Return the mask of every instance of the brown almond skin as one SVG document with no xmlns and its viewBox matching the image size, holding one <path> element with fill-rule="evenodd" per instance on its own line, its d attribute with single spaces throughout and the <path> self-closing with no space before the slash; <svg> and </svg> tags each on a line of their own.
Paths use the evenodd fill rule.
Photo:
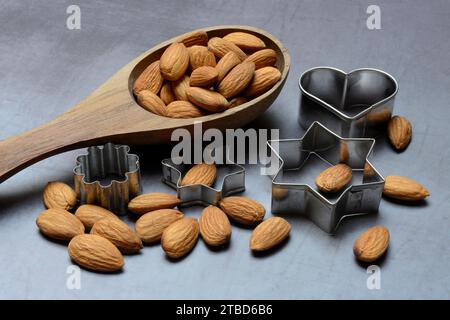
<svg viewBox="0 0 450 320">
<path fill-rule="evenodd" d="M 254 251 L 264 251 L 273 248 L 279 244 L 288 237 L 291 229 L 291 225 L 284 219 L 279 217 L 271 217 L 258 225 L 254 230 L 251 237 L 250 242 L 250 249 Z"/>
<path fill-rule="evenodd" d="M 249 198 L 241 196 L 230 196 L 222 199 L 219 203 L 220 208 L 233 220 L 239 223 L 246 225 L 253 225 L 263 220 L 265 213 L 265 208 L 259 203 Z"/>
<path fill-rule="evenodd" d="M 215 164 L 200 163 L 195 165 L 190 168 L 183 178 L 181 182 L 182 186 L 201 184 L 208 186 L 212 186 L 215 182 L 217 171 Z"/>
<path fill-rule="evenodd" d="M 412 126 L 410 122 L 404 117 L 398 116 L 393 116 L 389 122 L 387 127 L 388 137 L 393 147 L 397 150 L 404 150 L 409 144 L 411 140 L 412 136 Z"/>
<path fill-rule="evenodd" d="M 189 65 L 189 54 L 187 49 L 184 44 L 180 43 L 173 43 L 165 50 L 160 59 L 160 71 L 164 79 L 171 81 L 175 81 L 183 77 Z"/>
<path fill-rule="evenodd" d="M 71 210 L 76 204 L 77 200 L 77 196 L 75 191 L 68 185 L 62 182 L 53 181 L 48 183 L 44 189 L 43 196 L 43 200 L 45 207 L 49 209 L 52 208 L 60 208 L 66 210 Z"/>
<path fill-rule="evenodd" d="M 138 104 L 147 110 L 155 114 L 162 116 L 166 116 L 166 106 L 164 102 L 162 101 L 160 97 L 148 90 L 143 90 L 137 94 L 137 98 Z"/>
<path fill-rule="evenodd" d="M 423 186 L 414 180 L 406 177 L 398 176 L 385 176 L 385 183 L 383 193 L 387 197 L 399 200 L 408 201 L 420 201 L 425 199 L 430 195 L 429 191 Z"/>
<path fill-rule="evenodd" d="M 196 68 L 192 73 L 190 77 L 190 86 L 193 87 L 204 87 L 208 88 L 212 86 L 216 83 L 218 78 L 218 74 L 217 70 L 213 67 L 209 66 L 202 66 L 197 68 Z"/>
<path fill-rule="evenodd" d="M 177 101 L 178 100 L 185 101 L 189 101 L 186 91 L 190 86 L 189 84 L 190 82 L 189 76 L 184 75 L 186 76 L 180 78 L 179 80 L 172 83 L 172 89 Z"/>
<path fill-rule="evenodd" d="M 237 55 L 233 52 L 229 52 L 223 56 L 219 61 L 216 66 L 216 68 L 218 72 L 218 82 L 221 82 L 223 79 L 228 73 L 228 72 L 241 62 L 241 61 Z"/>
<path fill-rule="evenodd" d="M 108 240 L 97 235 L 87 234 L 83 234 L 75 237 L 71 240 L 68 246 L 68 253 L 72 260 L 79 265 L 87 269 L 100 272 L 113 272 L 118 271 L 124 267 L 124 259 L 118 248 Z"/>
<path fill-rule="evenodd" d="M 108 210 L 102 207 L 94 205 L 88 204 L 81 205 L 76 211 L 75 215 L 83 224 L 87 230 L 90 230 L 95 223 L 99 220 L 105 218 L 118 218 L 115 214 Z"/>
<path fill-rule="evenodd" d="M 160 62 L 159 60 L 150 64 L 139 76 L 136 80 L 133 86 L 133 91 L 136 96 L 140 91 L 144 90 L 148 90 L 156 94 L 159 92 L 163 83 L 163 78 L 160 72 Z"/>
<path fill-rule="evenodd" d="M 174 93 L 172 89 L 172 85 L 171 82 L 166 82 L 162 87 L 160 93 L 160 97 L 163 102 L 166 106 L 172 102 L 176 100 L 175 94 Z"/>
<path fill-rule="evenodd" d="M 183 218 L 178 220 L 165 229 L 162 235 L 161 240 L 161 245 L 167 256 L 173 259 L 176 259 L 186 255 L 193 249 L 197 241 L 199 233 L 199 226 L 197 220 L 192 218 Z"/>
<path fill-rule="evenodd" d="M 373 262 L 377 260 L 382 256 L 383 256 L 387 249 L 389 244 L 390 235 L 388 229 L 382 226 L 377 226 L 368 229 L 357 238 L 354 244 L 353 251 L 355 256 L 359 261 L 366 262 Z"/>
<path fill-rule="evenodd" d="M 196 87 L 189 87 L 186 91 L 189 101 L 195 105 L 205 110 L 212 112 L 219 112 L 225 110 L 229 104 L 226 98 L 219 93 L 205 89 Z"/>
<path fill-rule="evenodd" d="M 350 183 L 352 179 L 352 169 L 347 165 L 341 163 L 328 168 L 321 173 L 316 179 L 315 182 L 319 190 L 323 192 L 331 193 L 340 191 Z"/>
<path fill-rule="evenodd" d="M 247 57 L 245 61 L 251 61 L 255 63 L 255 69 L 257 70 L 263 68 L 263 67 L 274 66 L 277 60 L 277 56 L 276 52 L 272 49 L 264 49 L 255 52 L 249 56 Z"/>
<path fill-rule="evenodd" d="M 143 247 L 141 239 L 138 236 L 126 223 L 117 218 L 103 218 L 96 222 L 92 228 L 90 233 L 103 237 L 107 239 L 113 243 L 122 253 L 126 254 L 139 252 Z"/>
<path fill-rule="evenodd" d="M 262 94 L 271 89 L 281 78 L 281 74 L 279 70 L 273 67 L 264 67 L 255 71 L 252 81 L 245 91 L 243 95 L 249 97 L 257 96 Z"/>
<path fill-rule="evenodd" d="M 52 208 L 42 212 L 36 219 L 36 223 L 39 229 L 42 233 L 48 237 L 53 239 L 66 241 L 71 239 L 77 235 L 85 233 L 85 227 L 79 219 L 69 212 L 63 209 L 57 208 Z"/>
<path fill-rule="evenodd" d="M 220 83 L 218 87 L 218 92 L 222 94 L 226 99 L 231 98 L 237 95 L 243 91 L 249 84 L 252 80 L 255 70 L 255 63 L 248 61 L 236 65 L 225 77 Z"/>
<path fill-rule="evenodd" d="M 203 239 L 208 245 L 213 246 L 218 246 L 223 245 L 229 242 L 232 232 L 230 223 L 228 218 L 226 214 L 220 209 L 216 207 L 211 205 L 204 209 L 200 217 L 199 221 L 200 233 Z"/>
<path fill-rule="evenodd" d="M 162 235 L 164 230 L 170 225 L 176 221 L 182 219 L 184 216 L 182 212 L 174 209 L 162 209 L 158 210 L 152 211 L 143 215 L 136 221 L 135 228 L 136 232 L 143 242 L 148 243 L 154 243 L 160 241 Z"/>
<path fill-rule="evenodd" d="M 195 118 L 199 117 L 204 116 L 204 113 L 198 108 L 191 103 L 187 101 L 174 101 L 168 105 L 167 108 L 166 112 L 166 116 L 172 118 Z"/>
<path fill-rule="evenodd" d="M 192 71 L 200 67 L 205 66 L 215 67 L 216 65 L 216 59 L 214 55 L 211 51 L 209 51 L 207 47 L 203 46 L 194 45 L 188 49 L 190 61 L 190 66 Z"/>
<path fill-rule="evenodd" d="M 154 192 L 156 193 L 149 193 L 140 195 L 134 198 L 130 201 L 128 205 L 128 209 L 132 212 L 138 214 L 143 214 L 152 211 L 162 209 L 169 209 L 173 208 L 181 203 L 180 199 L 178 199 L 176 195 Z"/>
<path fill-rule="evenodd" d="M 208 36 L 206 32 L 206 31 L 201 30 L 197 30 L 192 32 L 191 32 L 183 36 L 178 39 L 178 42 L 182 42 L 186 47 L 190 47 L 195 45 L 206 46 L 208 42 Z"/>
<path fill-rule="evenodd" d="M 247 103 L 249 101 L 244 97 L 237 97 L 230 100 L 228 108 L 229 109 L 236 107 L 243 104 Z"/>
<path fill-rule="evenodd" d="M 255 51 L 263 49 L 266 47 L 265 43 L 259 38 L 258 37 L 248 33 L 244 32 L 231 32 L 222 38 L 233 43 L 240 48 L 245 51 Z"/>
<path fill-rule="evenodd" d="M 213 52 L 216 57 L 220 59 L 221 58 L 230 51 L 235 53 L 238 57 L 240 61 L 241 62 L 247 58 L 247 55 L 237 46 L 233 43 L 229 41 L 222 39 L 224 38 L 212 37 L 208 42 L 208 49 L 212 52 Z"/>
</svg>

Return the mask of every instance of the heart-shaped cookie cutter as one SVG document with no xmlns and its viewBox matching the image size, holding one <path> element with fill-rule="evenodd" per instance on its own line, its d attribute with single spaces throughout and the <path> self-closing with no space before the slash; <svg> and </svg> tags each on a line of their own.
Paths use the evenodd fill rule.
<svg viewBox="0 0 450 320">
<path fill-rule="evenodd" d="M 328 129 L 318 122 L 314 122 L 300 139 L 268 140 L 269 149 L 275 154 L 277 169 L 276 173 L 272 176 L 272 213 L 279 214 L 301 215 L 306 217 L 326 232 L 330 234 L 335 233 L 339 225 L 344 218 L 351 216 L 378 212 L 384 186 L 384 179 L 369 161 L 375 142 L 373 138 L 343 138 Z M 343 191 L 336 194 L 325 194 L 319 191 L 314 184 L 315 177 L 326 168 L 339 163 L 344 163 L 351 167 L 353 172 L 353 180 Z"/>
<path fill-rule="evenodd" d="M 337 134 L 343 137 L 375 137 L 384 132 L 386 124 L 390 119 L 393 111 L 395 97 L 398 91 L 398 84 L 394 77 L 387 73 L 378 69 L 366 68 L 356 69 L 348 73 L 332 67 L 321 66 L 307 70 L 299 77 L 300 98 L 299 123 L 306 130 L 314 121 L 318 121 Z"/>
</svg>

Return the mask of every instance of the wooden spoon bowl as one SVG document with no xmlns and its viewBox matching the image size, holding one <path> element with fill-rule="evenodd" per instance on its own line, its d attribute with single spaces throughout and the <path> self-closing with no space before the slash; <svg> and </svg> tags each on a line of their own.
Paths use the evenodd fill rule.
<svg viewBox="0 0 450 320">
<path fill-rule="evenodd" d="M 285 47 L 275 37 L 260 29 L 244 26 L 232 26 L 217 26 L 204 29 L 210 38 L 216 36 L 221 37 L 231 32 L 242 31 L 256 35 L 264 41 L 267 47 L 273 49 L 277 54 L 277 61 L 276 66 L 281 72 L 281 80 L 267 92 L 253 99 L 246 103 L 223 112 L 190 119 L 176 119 L 159 116 L 144 109 L 137 104 L 132 91 L 132 87 L 136 79 L 148 65 L 159 58 L 167 46 L 174 42 L 179 36 L 162 43 L 144 53 L 126 65 L 80 103 L 48 123 L 29 131 L 12 137 L 6 140 L 0 141 L 0 183 L 22 169 L 36 162 L 56 154 L 73 149 L 111 142 L 126 144 L 154 144 L 170 142 L 172 131 L 178 128 L 186 128 L 192 132 L 194 122 L 201 122 L 203 130 L 210 128 L 217 128 L 221 130 L 240 127 L 252 121 L 272 104 L 280 92 L 286 80 L 290 66 L 290 58 Z"/>
</svg>

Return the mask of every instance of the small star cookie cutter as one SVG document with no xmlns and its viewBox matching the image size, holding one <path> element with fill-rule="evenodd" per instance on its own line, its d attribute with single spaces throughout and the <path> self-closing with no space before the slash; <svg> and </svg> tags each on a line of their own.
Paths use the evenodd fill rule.
<svg viewBox="0 0 450 320">
<path fill-rule="evenodd" d="M 117 145 L 112 143 L 108 143 L 104 145 L 88 147 L 87 153 L 77 157 L 77 163 L 73 171 L 74 175 L 75 189 L 81 204 L 97 204 L 119 215 L 123 215 L 127 213 L 128 201 L 142 192 L 140 173 L 139 156 L 129 153 L 130 149 L 127 145 Z"/>
<path fill-rule="evenodd" d="M 384 179 L 373 166 L 369 160 L 372 153 L 375 140 L 370 138 L 342 138 L 316 121 L 311 125 L 301 139 L 269 140 L 268 145 L 278 162 L 275 174 L 271 175 L 272 181 L 272 213 L 277 214 L 298 214 L 306 217 L 328 234 L 334 234 L 344 218 L 351 216 L 378 212 L 384 186 Z M 319 191 L 314 183 L 315 177 L 328 167 L 339 163 L 344 163 L 351 167 L 353 172 L 352 182 L 341 192 L 334 194 L 326 194 Z"/>
<path fill-rule="evenodd" d="M 221 199 L 229 195 L 245 191 L 245 168 L 229 160 L 225 164 L 217 165 L 217 178 L 215 183 L 212 187 L 200 184 L 181 186 L 181 179 L 191 166 L 184 164 L 177 164 L 182 161 L 173 161 L 169 158 L 162 160 L 162 170 L 163 172 L 162 181 L 177 191 L 177 195 L 181 202 L 181 207 L 186 207 L 196 205 L 201 205 L 205 206 L 212 205 L 217 205 Z"/>
</svg>

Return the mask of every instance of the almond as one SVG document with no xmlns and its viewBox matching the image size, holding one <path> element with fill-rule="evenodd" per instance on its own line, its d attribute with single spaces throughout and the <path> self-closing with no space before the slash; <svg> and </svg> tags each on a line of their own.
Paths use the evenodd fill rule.
<svg viewBox="0 0 450 320">
<path fill-rule="evenodd" d="M 183 213 L 177 210 L 173 209 L 162 209 L 158 210 L 152 211 L 143 215 L 136 221 L 135 228 L 138 235 L 144 243 L 151 243 L 156 242 L 160 240 L 163 232 L 167 227 L 176 221 L 183 218 Z"/>
<path fill-rule="evenodd" d="M 208 66 L 215 67 L 216 65 L 216 60 L 214 54 L 210 51 L 206 48 L 208 47 L 195 45 L 189 48 L 188 49 L 191 69 L 192 71 L 200 67 L 204 66 Z"/>
<path fill-rule="evenodd" d="M 165 116 L 166 114 L 166 106 L 164 102 L 154 93 L 148 90 L 143 90 L 137 94 L 137 100 L 140 106 L 144 107 L 147 110 L 153 113 L 161 116 Z"/>
<path fill-rule="evenodd" d="M 66 210 L 71 210 L 76 204 L 77 200 L 77 196 L 75 191 L 68 185 L 62 182 L 53 181 L 48 183 L 44 189 L 43 196 L 43 201 L 46 208 L 60 208 Z"/>
<path fill-rule="evenodd" d="M 222 38 L 233 43 L 237 46 L 243 50 L 248 51 L 255 51 L 263 49 L 266 47 L 265 43 L 259 38 L 251 34 L 243 32 L 231 32 Z"/>
<path fill-rule="evenodd" d="M 193 87 L 189 87 L 186 91 L 188 98 L 193 104 L 206 110 L 212 112 L 218 112 L 222 111 L 228 107 L 228 100 L 219 93 L 205 89 L 201 88 Z"/>
<path fill-rule="evenodd" d="M 190 81 L 189 76 L 185 76 L 179 79 L 179 80 L 172 83 L 172 88 L 175 96 L 177 100 L 188 101 L 189 101 L 188 97 L 187 96 L 186 91 L 189 86 Z"/>
<path fill-rule="evenodd" d="M 69 212 L 63 209 L 57 208 L 52 208 L 43 212 L 37 217 L 36 222 L 39 229 L 42 233 L 50 238 L 60 240 L 69 240 L 78 235 L 84 233 L 85 229 L 83 225 L 79 219 Z"/>
<path fill-rule="evenodd" d="M 175 81 L 183 77 L 189 65 L 189 56 L 188 51 L 184 44 L 180 43 L 173 43 L 165 50 L 160 59 L 160 71 L 164 79 L 172 81 Z"/>
<path fill-rule="evenodd" d="M 277 60 L 277 56 L 276 52 L 272 49 L 265 49 L 255 52 L 247 57 L 245 61 L 251 61 L 255 63 L 255 66 L 256 70 L 263 68 L 263 67 L 274 66 Z"/>
<path fill-rule="evenodd" d="M 404 117 L 399 116 L 395 116 L 391 118 L 388 124 L 387 130 L 389 139 L 392 145 L 398 150 L 402 150 L 406 148 L 410 142 L 412 137 L 412 126 L 410 122 Z"/>
<path fill-rule="evenodd" d="M 174 101 L 168 105 L 166 115 L 171 118 L 193 118 L 200 117 L 204 115 L 203 112 L 191 103 L 187 101 Z"/>
<path fill-rule="evenodd" d="M 385 109 L 371 111 L 369 114 L 367 114 L 366 118 L 369 123 L 377 125 L 381 123 L 385 123 L 389 121 L 391 118 L 392 114 L 390 109 L 389 109 L 383 108 Z"/>
<path fill-rule="evenodd" d="M 122 253 L 135 253 L 139 251 L 143 248 L 142 241 L 134 231 L 125 223 L 117 218 L 103 218 L 96 222 L 92 228 L 90 233 L 100 236 L 107 239 L 113 243 Z"/>
<path fill-rule="evenodd" d="M 208 42 L 208 36 L 206 32 L 202 30 L 198 30 L 189 33 L 183 36 L 178 39 L 178 42 L 182 42 L 186 47 L 190 47 L 196 45 L 206 46 Z"/>
<path fill-rule="evenodd" d="M 160 62 L 159 60 L 150 64 L 138 77 L 135 82 L 133 86 L 133 92 L 137 95 L 140 91 L 144 90 L 148 90 L 156 94 L 159 92 L 163 83 L 163 78 L 160 72 Z"/>
<path fill-rule="evenodd" d="M 216 82 L 218 77 L 218 73 L 216 69 L 214 67 L 208 66 L 203 66 L 195 69 L 192 73 L 190 77 L 190 86 L 197 87 L 208 87 L 206 88 L 213 86 Z"/>
<path fill-rule="evenodd" d="M 253 200 L 246 197 L 240 196 L 229 196 L 231 197 L 226 197 L 220 200 L 219 205 L 222 210 L 232 219 L 236 221 L 245 225 L 252 225 L 263 220 L 265 213 L 265 208 L 259 203 Z"/>
<path fill-rule="evenodd" d="M 404 177 L 400 176 L 386 176 L 385 179 L 385 183 L 384 187 L 383 194 L 388 197 L 400 200 L 411 201 L 419 201 L 424 199 L 430 195 L 429 191 L 423 186 L 417 182 L 409 178 Z"/>
<path fill-rule="evenodd" d="M 173 223 L 168 227 L 164 231 L 162 235 L 161 240 L 162 247 L 165 252 L 167 256 L 174 259 L 179 258 L 185 255 L 191 251 L 195 245 L 197 241 L 199 233 L 199 226 L 197 220 L 190 218 L 183 218 Z"/>
<path fill-rule="evenodd" d="M 253 77 L 255 70 L 255 64 L 252 62 L 243 62 L 234 67 L 225 77 L 220 83 L 218 87 L 218 91 L 226 98 L 230 98 L 235 96 L 242 92 L 249 84 Z"/>
<path fill-rule="evenodd" d="M 221 82 L 223 79 L 228 73 L 228 72 L 241 62 L 241 61 L 237 55 L 233 52 L 229 52 L 223 56 L 219 61 L 216 66 L 216 68 L 218 72 L 218 82 Z"/>
<path fill-rule="evenodd" d="M 244 97 L 235 97 L 237 98 L 233 98 L 229 103 L 229 104 L 228 108 L 230 109 L 246 103 L 249 101 Z"/>
<path fill-rule="evenodd" d="M 140 195 L 134 198 L 130 201 L 128 205 L 128 209 L 132 212 L 138 214 L 143 214 L 152 211 L 160 209 L 168 209 L 173 208 L 181 203 L 180 199 L 178 199 L 176 195 L 154 192 L 156 193 L 149 193 Z"/>
<path fill-rule="evenodd" d="M 322 172 L 318 177 L 317 175 L 315 182 L 319 190 L 323 192 L 338 192 L 350 183 L 352 179 L 352 169 L 348 165 L 344 164 L 338 164 L 328 168 Z"/>
<path fill-rule="evenodd" d="M 199 222 L 200 233 L 203 239 L 208 245 L 213 246 L 219 246 L 229 242 L 231 235 L 231 226 L 227 216 L 222 210 L 216 207 L 211 205 L 204 209 L 200 217 Z"/>
<path fill-rule="evenodd" d="M 96 271 L 103 272 L 112 272 L 120 270 L 124 265 L 124 259 L 118 248 L 108 240 L 98 235 L 86 234 L 75 236 L 68 245 L 68 251 L 69 255 L 74 262 L 85 268 Z"/>
<path fill-rule="evenodd" d="M 353 251 L 356 258 L 361 261 L 366 262 L 373 262 L 380 258 L 386 251 L 388 247 L 390 235 L 388 229 L 382 226 L 377 226 L 368 229 L 357 238 L 354 244 Z"/>
<path fill-rule="evenodd" d="M 76 211 L 75 216 L 82 222 L 86 229 L 91 229 L 94 224 L 99 220 L 105 218 L 118 218 L 115 214 L 108 210 L 102 207 L 94 205 L 88 204 L 84 204 L 79 207 Z"/>
<path fill-rule="evenodd" d="M 247 55 L 237 46 L 233 43 L 229 41 L 222 39 L 224 38 L 212 37 L 208 42 L 208 49 L 212 52 L 213 52 L 216 57 L 220 59 L 221 58 L 230 51 L 235 53 L 239 58 L 240 62 L 246 59 Z"/>
<path fill-rule="evenodd" d="M 167 105 L 176 100 L 175 94 L 174 93 L 172 89 L 172 85 L 169 81 L 162 86 L 160 93 L 160 97 L 166 106 Z"/>
<path fill-rule="evenodd" d="M 182 186 L 198 184 L 202 184 L 208 186 L 212 186 L 216 178 L 217 169 L 215 165 L 211 164 L 201 163 L 202 164 L 197 164 L 190 168 L 183 178 L 181 182 Z"/>
<path fill-rule="evenodd" d="M 250 242 L 250 249 L 254 251 L 262 251 L 267 250 L 274 247 L 279 244 L 288 237 L 291 229 L 291 225 L 284 219 L 279 217 L 271 217 L 258 225 L 254 230 L 251 237 Z"/>
<path fill-rule="evenodd" d="M 263 68 L 256 70 L 252 81 L 243 94 L 246 96 L 257 96 L 267 91 L 275 85 L 281 78 L 281 74 L 279 70 L 273 67 L 263 67 Z"/>
</svg>

